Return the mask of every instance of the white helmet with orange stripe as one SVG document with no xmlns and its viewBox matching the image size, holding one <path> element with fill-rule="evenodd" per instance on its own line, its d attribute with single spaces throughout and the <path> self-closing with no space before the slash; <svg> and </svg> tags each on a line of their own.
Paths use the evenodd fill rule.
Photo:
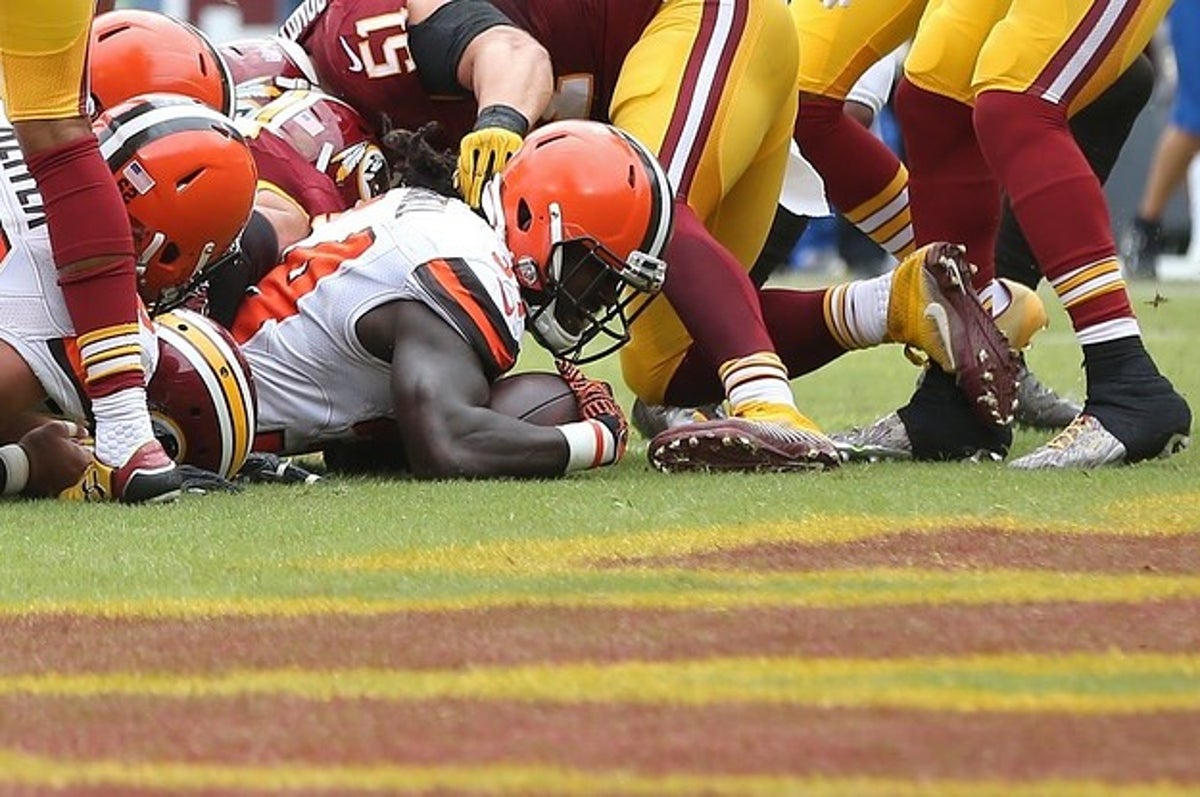
<svg viewBox="0 0 1200 797">
<path fill-rule="evenodd" d="M 237 474 L 251 450 L 256 424 L 256 396 L 249 366 L 229 333 L 211 320 L 192 311 L 180 308 L 153 319 L 159 347 L 158 363 L 147 388 L 147 396 L 156 436 L 172 458 L 181 463 L 193 465 L 229 478 Z"/>
</svg>

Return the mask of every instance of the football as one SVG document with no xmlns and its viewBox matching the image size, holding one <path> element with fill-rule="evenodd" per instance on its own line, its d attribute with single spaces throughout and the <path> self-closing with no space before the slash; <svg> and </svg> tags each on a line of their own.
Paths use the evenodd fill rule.
<svg viewBox="0 0 1200 797">
<path fill-rule="evenodd" d="M 538 425 L 549 426 L 581 421 L 577 400 L 567 382 L 555 372 L 524 372 L 501 378 L 492 385 L 489 406 L 492 410 Z"/>
</svg>

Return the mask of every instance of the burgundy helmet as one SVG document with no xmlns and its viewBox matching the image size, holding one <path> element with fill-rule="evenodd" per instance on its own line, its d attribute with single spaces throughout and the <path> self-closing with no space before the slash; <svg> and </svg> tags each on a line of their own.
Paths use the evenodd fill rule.
<svg viewBox="0 0 1200 797">
<path fill-rule="evenodd" d="M 370 199 L 383 193 L 389 188 L 390 178 L 388 163 L 378 143 L 362 118 L 350 105 L 341 100 L 317 90 L 292 89 L 284 92 L 277 98 L 253 113 L 239 120 L 239 127 L 252 138 L 256 128 L 267 129 L 288 143 L 319 171 L 328 175 L 349 207 L 361 200 Z"/>
<path fill-rule="evenodd" d="M 237 475 L 251 449 L 256 426 L 256 398 L 250 368 L 230 334 L 213 321 L 192 311 L 181 308 L 155 317 L 154 326 L 159 345 L 159 361 L 147 387 L 147 398 L 156 437 L 175 461 L 206 469 L 227 478 Z"/>
<path fill-rule="evenodd" d="M 265 36 L 238 39 L 219 46 L 219 50 L 231 73 L 236 92 L 236 115 L 250 114 L 288 89 L 306 89 L 316 87 L 318 83 L 315 68 L 306 52 L 295 42 L 276 36 Z"/>
</svg>

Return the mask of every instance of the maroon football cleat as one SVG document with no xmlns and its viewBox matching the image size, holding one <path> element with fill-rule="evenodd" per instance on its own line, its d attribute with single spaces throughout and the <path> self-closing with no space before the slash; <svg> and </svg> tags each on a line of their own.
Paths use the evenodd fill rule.
<svg viewBox="0 0 1200 797">
<path fill-rule="evenodd" d="M 671 427 L 655 436 L 648 447 L 648 458 L 654 467 L 664 472 L 709 472 L 726 471 L 749 472 L 774 472 L 824 470 L 837 467 L 842 459 L 832 441 L 819 431 L 730 417 Z"/>
<path fill-rule="evenodd" d="M 974 414 L 986 425 L 1005 426 L 1012 422 L 1017 403 L 1020 364 L 1017 356 L 979 299 L 971 283 L 971 269 L 962 246 L 936 242 L 924 247 L 908 257 L 896 269 L 892 284 L 905 300 L 889 304 L 888 332 L 891 339 L 918 348 L 956 378 L 956 382 L 971 403 Z"/>
</svg>

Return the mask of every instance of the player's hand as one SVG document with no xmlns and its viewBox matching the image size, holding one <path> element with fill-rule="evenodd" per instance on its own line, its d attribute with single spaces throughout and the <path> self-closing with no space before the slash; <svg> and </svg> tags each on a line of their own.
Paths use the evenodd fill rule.
<svg viewBox="0 0 1200 797">
<path fill-rule="evenodd" d="M 620 460 L 625 452 L 628 440 L 628 422 L 623 411 L 614 398 L 611 386 L 603 381 L 590 379 L 577 367 L 562 360 L 555 360 L 556 368 L 575 394 L 582 419 L 596 421 L 612 436 L 612 457 L 602 461 L 601 465 L 611 464 Z"/>
<path fill-rule="evenodd" d="M 25 433 L 18 442 L 29 459 L 29 476 L 23 494 L 40 497 L 54 496 L 78 482 L 93 458 L 92 450 L 84 444 L 86 432 L 73 422 L 63 420 L 48 422 Z"/>
<path fill-rule="evenodd" d="M 455 179 L 455 185 L 467 204 L 474 208 L 480 207 L 483 185 L 494 175 L 502 170 L 509 160 L 520 148 L 529 125 L 524 116 L 514 109 L 503 105 L 492 105 L 480 111 L 474 130 L 461 139 Z"/>
</svg>

